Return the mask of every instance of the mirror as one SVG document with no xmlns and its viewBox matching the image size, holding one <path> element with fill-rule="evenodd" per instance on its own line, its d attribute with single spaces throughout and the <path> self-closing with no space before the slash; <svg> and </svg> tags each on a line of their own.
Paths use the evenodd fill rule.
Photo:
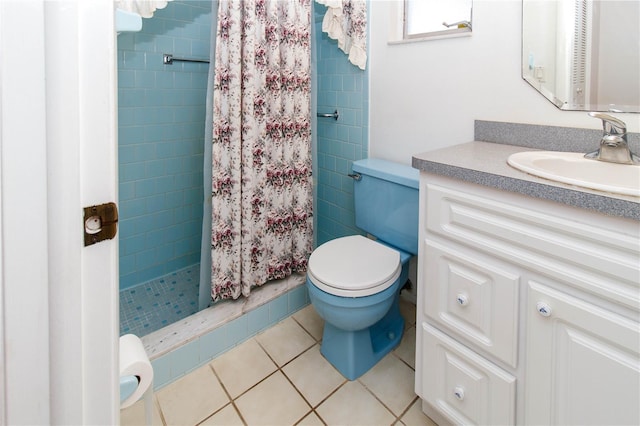
<svg viewBox="0 0 640 426">
<path fill-rule="evenodd" d="M 538 91 L 562 110 L 578 110 L 624 112 L 640 112 L 640 2 L 625 0 L 523 0 L 522 33 L 522 77 Z"/>
</svg>

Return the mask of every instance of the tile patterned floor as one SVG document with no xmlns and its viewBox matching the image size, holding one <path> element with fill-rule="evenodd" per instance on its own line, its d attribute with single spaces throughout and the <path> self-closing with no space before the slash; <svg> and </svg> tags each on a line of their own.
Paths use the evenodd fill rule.
<svg viewBox="0 0 640 426">
<path fill-rule="evenodd" d="M 156 392 L 154 400 L 154 424 L 161 425 L 424 425 L 432 426 L 436 424 L 421 412 L 419 399 L 414 392 L 415 305 L 402 301 L 402 314 L 407 320 L 405 335 L 399 347 L 358 380 L 348 381 L 324 359 L 319 350 L 323 323 L 311 305 L 217 358 Z M 122 425 L 144 424 L 144 405 L 140 402 L 121 412 Z"/>
<path fill-rule="evenodd" d="M 198 311 L 199 263 L 162 277 L 120 291 L 120 335 L 131 333 L 141 337 L 193 314 Z"/>
</svg>

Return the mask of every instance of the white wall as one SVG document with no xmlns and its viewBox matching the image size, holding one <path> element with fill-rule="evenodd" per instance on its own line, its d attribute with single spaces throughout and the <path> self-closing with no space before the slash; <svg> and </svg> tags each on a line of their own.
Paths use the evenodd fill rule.
<svg viewBox="0 0 640 426">
<path fill-rule="evenodd" d="M 370 4 L 370 155 L 409 164 L 413 154 L 473 140 L 474 119 L 585 128 L 601 129 L 600 121 L 587 116 L 586 112 L 560 111 L 532 88 L 521 77 L 521 0 L 473 0 L 473 36 L 396 45 L 387 44 L 390 20 L 394 1 L 372 0 Z M 618 114 L 632 132 L 640 132 L 640 114 Z"/>
</svg>

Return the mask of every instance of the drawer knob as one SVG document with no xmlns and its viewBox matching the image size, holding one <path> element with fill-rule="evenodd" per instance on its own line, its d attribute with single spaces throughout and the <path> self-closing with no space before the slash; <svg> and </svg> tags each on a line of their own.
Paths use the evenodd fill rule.
<svg viewBox="0 0 640 426">
<path fill-rule="evenodd" d="M 465 393 L 464 388 L 460 386 L 456 386 L 453 391 L 454 396 L 460 401 L 461 401 L 464 399 Z"/>
<path fill-rule="evenodd" d="M 539 314 L 545 317 L 549 317 L 550 316 L 552 312 L 552 308 L 545 302 L 537 302 L 536 307 L 537 310 Z"/>
<path fill-rule="evenodd" d="M 469 302 L 468 297 L 465 293 L 461 293 L 457 295 L 456 300 L 459 305 L 463 307 L 468 305 Z"/>
</svg>

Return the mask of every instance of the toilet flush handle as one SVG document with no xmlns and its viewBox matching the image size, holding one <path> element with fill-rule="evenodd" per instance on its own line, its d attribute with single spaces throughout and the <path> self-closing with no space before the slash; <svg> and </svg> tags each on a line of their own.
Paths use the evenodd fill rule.
<svg viewBox="0 0 640 426">
<path fill-rule="evenodd" d="M 361 174 L 357 173 L 352 173 L 347 175 L 356 181 L 360 181 L 362 178 Z"/>
</svg>

